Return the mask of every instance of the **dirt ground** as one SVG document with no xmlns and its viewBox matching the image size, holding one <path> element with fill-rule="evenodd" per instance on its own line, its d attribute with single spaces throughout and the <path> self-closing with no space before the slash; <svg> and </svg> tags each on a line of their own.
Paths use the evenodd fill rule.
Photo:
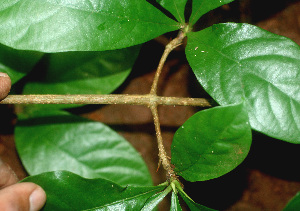
<svg viewBox="0 0 300 211">
<path fill-rule="evenodd" d="M 280 211 L 286 204 L 300 189 L 300 178 L 299 163 L 300 145 L 294 145 L 270 138 L 253 131 L 253 142 L 250 153 L 244 162 L 233 171 L 219 178 L 205 182 L 188 183 L 182 179 L 186 191 L 194 201 L 215 209 L 233 211 L 256 211 L 267 210 Z M 105 123 L 115 129 L 129 141 L 140 153 L 145 160 L 153 177 L 154 185 L 165 181 L 165 171 L 161 168 L 156 172 L 158 161 L 156 140 L 152 117 L 149 109 L 141 106 L 117 105 L 107 106 L 87 106 L 72 111 L 88 118 Z M 242 0 L 226 5 L 206 16 L 199 23 L 199 29 L 214 22 L 234 21 L 239 22 L 249 22 L 270 31 L 291 38 L 300 45 L 300 1 L 284 0 L 276 3 L 270 0 L 261 1 L 253 0 Z M 185 58 L 184 51 L 179 49 L 171 54 L 166 63 L 159 84 L 159 95 L 166 96 L 189 97 L 208 97 L 196 81 Z M 162 38 L 145 44 L 130 76 L 126 81 L 115 93 L 134 94 L 147 94 L 150 90 L 155 70 L 163 50 Z M 14 106 L 0 105 L 0 157 L 12 167 L 20 178 L 24 178 L 27 174 L 23 168 L 15 150 L 13 133 L 15 121 Z M 199 109 L 194 107 L 168 106 L 160 106 L 159 112 L 165 146 L 169 154 L 174 132 L 192 115 Z M 168 204 L 166 200 L 160 207 L 161 210 L 168 210 Z"/>
</svg>

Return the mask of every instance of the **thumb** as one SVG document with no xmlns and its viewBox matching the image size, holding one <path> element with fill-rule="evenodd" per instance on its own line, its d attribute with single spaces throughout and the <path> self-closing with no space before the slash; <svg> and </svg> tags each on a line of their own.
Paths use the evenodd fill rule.
<svg viewBox="0 0 300 211">
<path fill-rule="evenodd" d="M 20 210 L 25 211 L 37 211 L 41 209 L 45 203 L 46 199 L 46 195 L 43 189 L 39 186 L 33 183 L 25 182 L 24 183 L 20 183 L 12 185 L 1 190 L 0 191 L 0 210 L 3 211 L 16 211 Z"/>
<path fill-rule="evenodd" d="M 0 101 L 5 98 L 8 94 L 11 88 L 11 80 L 9 76 L 5 73 L 0 72 Z"/>
</svg>

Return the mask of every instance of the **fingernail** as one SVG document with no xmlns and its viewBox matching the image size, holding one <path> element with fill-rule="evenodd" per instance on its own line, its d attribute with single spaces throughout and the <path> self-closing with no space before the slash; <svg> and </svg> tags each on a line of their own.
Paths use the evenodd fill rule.
<svg viewBox="0 0 300 211">
<path fill-rule="evenodd" d="M 46 200 L 46 195 L 44 191 L 41 187 L 37 187 L 31 194 L 29 198 L 30 206 L 29 210 L 32 211 L 37 211 L 41 209 L 44 205 Z"/>
<path fill-rule="evenodd" d="M 9 77 L 8 74 L 1 72 L 0 73 L 0 77 Z"/>
</svg>

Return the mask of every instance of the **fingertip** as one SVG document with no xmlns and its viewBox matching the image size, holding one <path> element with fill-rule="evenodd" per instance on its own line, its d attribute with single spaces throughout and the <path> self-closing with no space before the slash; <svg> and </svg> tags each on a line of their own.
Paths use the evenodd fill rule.
<svg viewBox="0 0 300 211">
<path fill-rule="evenodd" d="M 25 183 L 21 183 L 15 184 L 1 190 L 0 193 L 0 210 L 16 210 L 33 211 L 37 211 L 41 209 L 44 205 L 46 201 L 46 194 L 44 190 L 39 186 L 33 183 L 27 182 L 23 182 Z"/>
<path fill-rule="evenodd" d="M 7 73 L 0 72 L 0 100 L 4 99 L 8 94 L 11 88 L 11 80 Z"/>
<path fill-rule="evenodd" d="M 1 72 L 0 73 L 0 77 L 9 77 L 7 73 Z"/>
<path fill-rule="evenodd" d="M 39 186 L 36 187 L 36 188 L 31 194 L 29 198 L 29 202 L 30 206 L 29 211 L 37 211 L 41 209 L 44 205 L 46 201 L 46 194 L 44 190 Z"/>
</svg>

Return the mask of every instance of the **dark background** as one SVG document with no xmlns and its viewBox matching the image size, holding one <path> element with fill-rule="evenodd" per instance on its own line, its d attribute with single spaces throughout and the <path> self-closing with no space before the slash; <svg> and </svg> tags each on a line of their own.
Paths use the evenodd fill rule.
<svg viewBox="0 0 300 211">
<path fill-rule="evenodd" d="M 253 136 L 253 142 L 250 153 L 244 162 L 233 171 L 219 178 L 204 182 L 189 183 L 181 179 L 186 191 L 194 201 L 215 209 L 226 210 L 247 210 L 251 211 L 268 210 L 281 210 L 286 204 L 300 189 L 300 173 L 299 169 L 300 145 L 294 145 L 270 138 L 254 131 Z M 196 30 L 206 27 L 214 23 L 231 21 L 252 23 L 272 32 L 289 37 L 300 45 L 300 0 L 283 0 L 279 1 L 269 0 L 238 0 L 230 4 L 217 9 L 204 16 L 197 24 Z M 140 106 L 115 105 L 107 106 L 86 106 L 82 108 L 70 110 L 73 112 L 94 120 L 103 122 L 115 129 L 122 135 L 141 153 L 147 164 L 154 180 L 154 185 L 165 181 L 165 171 L 161 168 L 156 172 L 158 161 L 158 153 L 154 128 L 151 113 L 148 108 Z M 159 95 L 166 96 L 191 97 L 208 97 L 195 79 L 186 60 L 183 48 L 178 48 L 169 57 L 163 70 L 159 85 Z M 165 42 L 177 34 L 169 33 L 143 45 L 140 55 L 129 78 L 115 93 L 138 94 L 147 94 L 150 90 L 156 67 L 163 51 Z M 0 105 L 0 156 L 3 160 L 11 165 L 21 180 L 27 175 L 15 151 L 13 131 L 16 120 L 13 106 Z M 159 112 L 166 149 L 170 155 L 170 148 L 174 132 L 192 115 L 200 108 L 169 106 L 160 106 Z M 166 199 L 160 206 L 161 210 L 168 210 L 168 202 Z"/>
</svg>

